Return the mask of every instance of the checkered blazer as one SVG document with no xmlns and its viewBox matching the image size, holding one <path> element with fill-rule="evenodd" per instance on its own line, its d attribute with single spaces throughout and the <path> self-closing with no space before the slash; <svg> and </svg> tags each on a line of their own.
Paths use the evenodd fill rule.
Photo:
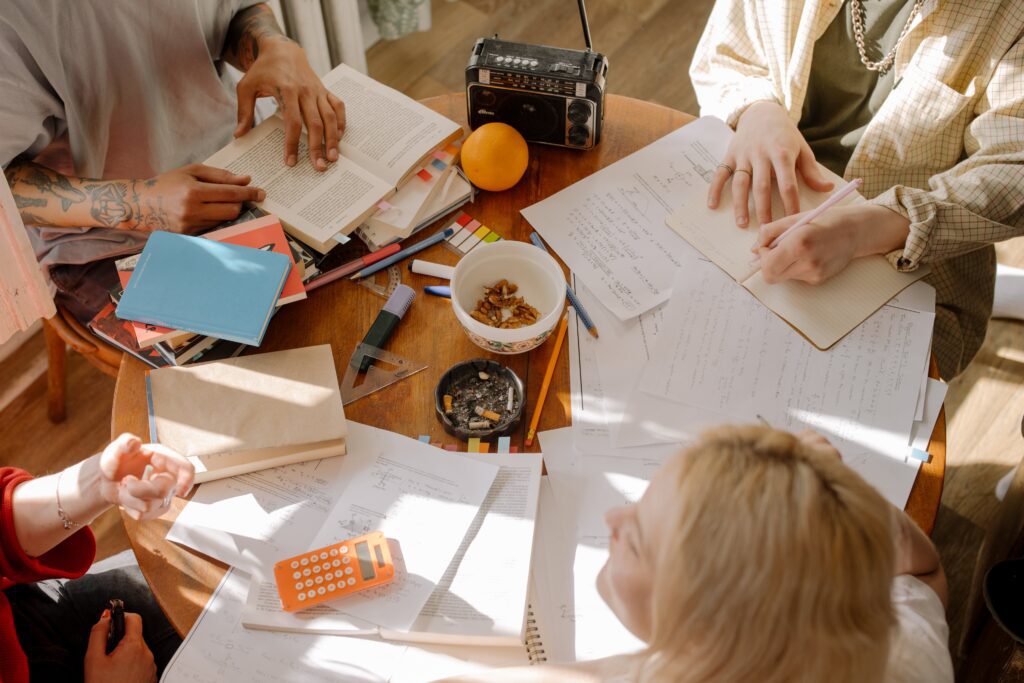
<svg viewBox="0 0 1024 683">
<path fill-rule="evenodd" d="M 1024 234 L 1024 0 L 926 0 L 895 57 L 895 88 L 867 127 L 845 170 L 846 179 L 863 178 L 862 192 L 875 203 L 897 211 L 911 220 L 910 235 L 904 247 L 887 256 L 896 269 L 910 271 L 927 262 L 934 270 L 927 280 L 936 288 L 938 306 L 933 347 L 943 377 L 952 377 L 963 369 L 981 346 L 991 310 L 995 268 L 994 242 Z M 714 115 L 734 126 L 746 107 L 758 100 L 778 101 L 798 123 L 806 92 L 815 42 L 844 7 L 842 0 L 717 0 L 689 70 L 703 115 Z"/>
</svg>

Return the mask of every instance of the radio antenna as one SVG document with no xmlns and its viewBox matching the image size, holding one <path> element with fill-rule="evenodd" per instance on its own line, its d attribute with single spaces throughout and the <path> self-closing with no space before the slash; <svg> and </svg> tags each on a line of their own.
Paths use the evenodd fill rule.
<svg viewBox="0 0 1024 683">
<path fill-rule="evenodd" d="M 584 0 L 578 0 L 579 12 L 587 51 L 592 51 L 592 45 L 591 38 Z"/>
</svg>

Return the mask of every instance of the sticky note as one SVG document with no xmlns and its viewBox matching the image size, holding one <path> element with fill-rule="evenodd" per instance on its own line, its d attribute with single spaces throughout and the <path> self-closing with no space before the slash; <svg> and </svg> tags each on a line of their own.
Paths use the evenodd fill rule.
<svg viewBox="0 0 1024 683">
<path fill-rule="evenodd" d="M 510 436 L 504 436 L 499 438 L 497 446 L 497 452 L 502 454 L 509 453 L 510 445 Z"/>
<path fill-rule="evenodd" d="M 925 463 L 929 462 L 930 458 L 930 454 L 927 452 L 916 448 L 912 449 L 911 456 L 913 459 L 918 460 Z"/>
<path fill-rule="evenodd" d="M 480 453 L 480 448 L 481 442 L 479 438 L 474 437 L 468 440 L 468 445 L 467 452 L 472 453 Z"/>
<path fill-rule="evenodd" d="M 479 453 L 488 453 L 489 449 L 489 443 L 487 442 L 481 442 L 479 446 Z"/>
<path fill-rule="evenodd" d="M 416 175 L 423 180 L 427 182 L 431 181 L 433 178 L 432 174 L 425 168 L 419 171 Z"/>
<path fill-rule="evenodd" d="M 466 226 L 468 224 L 473 221 L 472 217 L 467 214 L 463 212 L 456 218 L 455 222 L 462 226 Z"/>
<path fill-rule="evenodd" d="M 483 242 L 488 243 L 492 243 L 497 241 L 501 239 L 500 235 L 492 231 L 487 235 L 487 236 L 483 238 Z"/>
<path fill-rule="evenodd" d="M 418 438 L 419 441 L 423 443 L 430 443 L 430 436 L 428 435 L 420 435 Z"/>
<path fill-rule="evenodd" d="M 459 148 L 453 144 L 448 144 L 444 149 L 444 151 L 453 156 L 457 155 Z"/>
<path fill-rule="evenodd" d="M 435 168 L 440 171 L 444 171 L 448 166 L 442 161 L 438 159 L 431 160 L 431 165 Z"/>
<path fill-rule="evenodd" d="M 481 223 L 473 219 L 470 223 L 465 226 L 467 230 L 475 233 L 479 232 L 479 228 L 481 227 Z M 482 234 L 479 236 L 482 238 Z"/>
</svg>

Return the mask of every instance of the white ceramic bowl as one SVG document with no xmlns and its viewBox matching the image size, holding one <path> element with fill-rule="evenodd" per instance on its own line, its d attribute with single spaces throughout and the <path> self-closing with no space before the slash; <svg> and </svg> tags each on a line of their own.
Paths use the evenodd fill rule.
<svg viewBox="0 0 1024 683">
<path fill-rule="evenodd" d="M 478 246 L 461 259 L 457 265 L 450 283 L 453 309 L 458 320 L 471 340 L 483 349 L 500 354 L 513 354 L 526 352 L 540 345 L 552 332 L 564 311 L 566 282 L 561 267 L 547 252 L 529 243 L 506 240 Z M 518 286 L 517 294 L 538 310 L 540 315 L 536 323 L 519 328 L 502 329 L 483 324 L 469 316 L 485 293 L 483 288 L 492 286 L 504 278 Z"/>
</svg>

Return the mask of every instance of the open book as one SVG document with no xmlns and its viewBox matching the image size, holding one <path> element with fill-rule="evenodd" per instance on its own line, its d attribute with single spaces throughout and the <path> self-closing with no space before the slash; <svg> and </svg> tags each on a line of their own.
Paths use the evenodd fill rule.
<svg viewBox="0 0 1024 683">
<path fill-rule="evenodd" d="M 251 177 L 253 185 L 266 190 L 267 198 L 258 206 L 278 216 L 288 231 L 315 249 L 325 253 L 338 244 L 332 237 L 350 233 L 376 211 L 377 205 L 424 167 L 433 153 L 461 136 L 462 130 L 459 125 L 406 96 L 342 64 L 322 78 L 327 89 L 344 101 L 346 109 L 346 127 L 340 143 L 340 159 L 318 173 L 309 160 L 305 135 L 300 142 L 297 164 L 291 168 L 284 164 L 284 121 L 276 114 L 207 159 L 205 163 Z"/>
<path fill-rule="evenodd" d="M 242 616 L 243 626 L 255 629 L 345 635 L 376 635 L 388 640 L 426 643 L 521 647 L 528 642 L 527 598 L 541 471 L 541 456 L 537 454 L 470 454 L 466 458 L 500 467 L 489 491 L 452 559 L 410 628 L 401 630 L 379 627 L 365 617 L 378 618 L 391 609 L 388 598 L 381 596 L 363 606 L 371 609 L 356 618 L 349 599 L 322 605 L 297 613 L 283 611 L 272 579 L 264 580 L 254 576 Z M 340 518 L 346 515 L 335 509 L 310 547 L 319 547 L 331 541 L 332 516 Z M 444 520 L 421 520 L 423 534 L 437 533 L 436 527 Z"/>
<path fill-rule="evenodd" d="M 753 255 L 750 250 L 756 240 L 758 224 L 752 212 L 750 228 L 738 229 L 734 221 L 730 187 L 727 182 L 718 210 L 709 210 L 706 205 L 707 185 L 701 184 L 680 195 L 683 203 L 665 222 L 682 237 L 820 349 L 828 349 L 902 290 L 928 274 L 931 270 L 924 266 L 911 273 L 899 273 L 880 255 L 855 259 L 840 273 L 821 285 L 814 286 L 794 281 L 771 285 L 765 282 L 758 267 L 750 264 Z M 695 156 L 688 161 L 713 170 L 724 156 L 733 132 L 727 125 L 715 119 L 706 118 L 692 124 L 702 127 L 700 143 L 689 151 Z M 829 196 L 811 190 L 801 183 L 799 190 L 801 212 L 820 205 Z M 820 171 L 840 189 L 846 182 L 820 165 Z M 781 218 L 781 201 L 776 188 L 773 198 L 773 219 Z M 838 205 L 843 206 L 867 200 L 854 192 Z"/>
</svg>

